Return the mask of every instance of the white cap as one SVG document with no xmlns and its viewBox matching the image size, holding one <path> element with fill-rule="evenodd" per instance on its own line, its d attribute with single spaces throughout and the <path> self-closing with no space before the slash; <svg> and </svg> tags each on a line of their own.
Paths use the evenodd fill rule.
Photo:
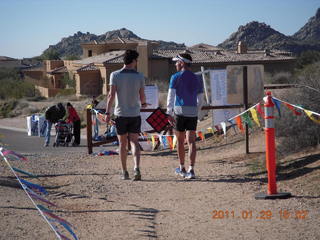
<svg viewBox="0 0 320 240">
<path fill-rule="evenodd" d="M 192 63 L 192 61 L 181 56 L 182 55 L 177 55 L 176 57 L 172 58 L 172 61 L 181 61 L 187 63 Z"/>
</svg>

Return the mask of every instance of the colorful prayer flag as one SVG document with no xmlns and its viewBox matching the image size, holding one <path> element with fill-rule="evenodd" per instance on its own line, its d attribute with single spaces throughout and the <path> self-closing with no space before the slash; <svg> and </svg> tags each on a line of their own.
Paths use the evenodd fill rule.
<svg viewBox="0 0 320 240">
<path fill-rule="evenodd" d="M 264 118 L 264 112 L 262 108 L 262 104 L 260 103 L 258 103 L 256 107 L 257 111 L 258 111 L 262 118 Z"/>
<path fill-rule="evenodd" d="M 281 119 L 281 109 L 280 111 L 281 107 L 280 109 L 281 102 L 278 100 L 274 98 L 272 98 L 273 101 L 278 111 L 279 116 Z"/>
<path fill-rule="evenodd" d="M 35 189 L 39 191 L 40 192 L 44 193 L 46 196 L 48 193 L 45 188 L 37 184 L 32 183 L 26 180 L 19 178 L 19 179 L 21 182 L 22 183 L 28 187 L 32 189 Z"/>
<path fill-rule="evenodd" d="M 236 123 L 238 127 L 243 134 L 244 130 L 244 129 L 242 125 L 242 121 L 240 116 L 238 116 L 235 118 L 236 122 Z"/>
<path fill-rule="evenodd" d="M 37 176 L 27 172 L 14 167 L 11 168 L 15 171 L 23 174 L 33 178 L 37 178 Z"/>
<path fill-rule="evenodd" d="M 198 138 L 199 136 L 201 140 L 204 141 L 204 139 L 205 139 L 203 134 L 202 131 L 198 131 L 197 134 L 198 132 Z"/>
<path fill-rule="evenodd" d="M 260 122 L 258 118 L 257 112 L 255 108 L 250 108 L 250 112 L 253 119 L 256 124 L 260 127 L 261 127 Z"/>
<path fill-rule="evenodd" d="M 212 127 L 208 127 L 210 128 L 207 128 L 208 132 L 213 134 L 214 132 L 214 131 Z"/>
<path fill-rule="evenodd" d="M 15 151 L 7 150 L 6 150 L 1 153 L 5 156 L 12 155 L 21 160 L 28 161 L 26 160 L 28 159 L 23 156 L 19 154 L 14 152 Z"/>
<path fill-rule="evenodd" d="M 253 126 L 252 127 L 252 122 L 250 117 L 248 113 L 249 112 L 246 112 L 242 114 L 243 122 L 244 122 L 249 126 L 247 127 L 252 128 Z"/>
<path fill-rule="evenodd" d="M 284 101 L 284 103 L 295 115 L 300 116 L 301 114 L 302 113 L 298 111 L 293 107 L 295 106 L 290 105 L 292 104 L 286 103 Z"/>
<path fill-rule="evenodd" d="M 226 123 L 224 122 L 219 123 L 221 124 L 224 135 L 226 136 Z"/>
<path fill-rule="evenodd" d="M 173 141 L 172 136 L 167 136 L 167 141 L 169 144 L 171 150 L 173 150 Z"/>
<path fill-rule="evenodd" d="M 177 137 L 175 135 L 173 138 L 173 149 L 174 149 L 177 143 Z"/>
<path fill-rule="evenodd" d="M 304 111 L 309 118 L 316 123 L 320 124 L 320 116 L 315 114 L 312 112 L 308 110 L 303 109 L 305 110 Z"/>
</svg>

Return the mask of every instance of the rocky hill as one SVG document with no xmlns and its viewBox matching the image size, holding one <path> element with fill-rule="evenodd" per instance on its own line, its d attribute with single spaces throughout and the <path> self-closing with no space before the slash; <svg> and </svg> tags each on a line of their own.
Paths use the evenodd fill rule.
<svg viewBox="0 0 320 240">
<path fill-rule="evenodd" d="M 308 42 L 311 44 L 318 42 L 319 44 L 320 38 L 320 7 L 317 11 L 315 16 L 311 17 L 307 23 L 297 32 L 293 35 L 294 38 L 303 41 Z"/>
<path fill-rule="evenodd" d="M 245 42 L 248 48 L 253 50 L 256 49 L 274 49 L 285 50 L 290 51 L 295 53 L 299 53 L 306 50 L 320 50 L 320 9 L 318 9 L 316 15 L 309 20 L 305 26 L 292 36 L 287 36 L 275 30 L 268 25 L 267 24 L 254 21 L 247 24 L 238 28 L 238 31 L 230 35 L 230 37 L 217 46 L 222 48 L 231 50 L 235 50 L 239 41 Z"/>
<path fill-rule="evenodd" d="M 87 33 L 83 33 L 79 31 L 73 35 L 68 37 L 63 38 L 61 41 L 54 45 L 50 45 L 44 52 L 52 49 L 56 50 L 61 58 L 68 56 L 78 56 L 78 57 L 82 55 L 82 49 L 80 45 L 82 43 L 91 42 L 95 40 L 99 42 L 118 38 L 119 37 L 126 39 L 146 40 L 141 38 L 135 34 L 131 31 L 125 28 L 121 28 L 123 29 L 109 31 L 102 35 L 98 35 L 92 34 L 88 32 Z M 182 49 L 186 47 L 184 44 L 179 44 L 174 42 L 159 41 L 159 48 L 164 49 Z"/>
</svg>

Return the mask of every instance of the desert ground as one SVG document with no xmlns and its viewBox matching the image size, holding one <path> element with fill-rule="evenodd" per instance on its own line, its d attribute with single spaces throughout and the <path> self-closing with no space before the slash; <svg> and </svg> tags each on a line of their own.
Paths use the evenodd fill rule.
<svg viewBox="0 0 320 240">
<path fill-rule="evenodd" d="M 25 179 L 43 186 L 50 192 L 46 198 L 58 206 L 49 208 L 57 215 L 71 223 L 74 231 L 79 239 L 294 239 L 320 239 L 320 190 L 319 186 L 320 174 L 320 152 L 319 148 L 303 150 L 282 160 L 278 170 L 277 181 L 278 192 L 290 192 L 293 196 L 287 199 L 265 200 L 255 200 L 255 194 L 267 191 L 267 175 L 264 167 L 265 161 L 264 136 L 261 130 L 257 129 L 250 134 L 250 154 L 245 154 L 244 136 L 231 130 L 227 137 L 216 136 L 197 142 L 197 162 L 195 170 L 197 176 L 196 180 L 184 180 L 174 175 L 174 170 L 178 165 L 177 151 L 163 150 L 142 153 L 142 181 L 120 180 L 120 164 L 118 156 L 100 156 L 88 155 L 84 139 L 78 148 L 44 148 L 40 146 L 36 137 L 26 137 L 24 143 L 34 147 L 34 151 L 25 150 L 21 152 L 29 161 L 9 161 L 13 166 L 37 175 L 38 178 L 23 177 Z M 0 161 L 0 239 L 57 239 L 54 233 L 40 215 L 19 185 L 4 161 Z M 24 123 L 22 119 L 0 119 L 0 126 L 20 128 Z M 6 142 L 9 133 L 0 130 L 1 140 L 6 148 L 10 149 L 11 145 Z M 128 155 L 128 164 L 131 176 L 133 166 L 132 157 Z M 103 149 L 113 149 L 117 146 L 107 146 L 94 149 L 94 153 Z M 62 231 L 68 238 L 74 239 L 68 232 Z M 19 150 L 19 146 L 14 145 L 15 150 Z"/>
</svg>

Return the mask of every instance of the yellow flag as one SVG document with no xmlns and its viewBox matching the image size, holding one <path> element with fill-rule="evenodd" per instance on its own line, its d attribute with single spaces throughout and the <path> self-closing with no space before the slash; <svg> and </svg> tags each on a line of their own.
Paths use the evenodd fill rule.
<svg viewBox="0 0 320 240">
<path fill-rule="evenodd" d="M 257 110 L 256 112 L 255 108 L 250 108 L 250 111 L 253 119 L 256 124 L 260 127 L 261 127 L 260 124 L 257 114 Z"/>
<path fill-rule="evenodd" d="M 155 147 L 155 139 L 154 135 L 151 136 L 152 144 L 153 150 Z"/>
<path fill-rule="evenodd" d="M 175 147 L 177 142 L 177 138 L 174 134 L 173 141 L 173 150 Z"/>
<path fill-rule="evenodd" d="M 308 110 L 304 110 L 304 111 L 311 120 L 319 124 L 320 124 L 320 116 L 314 114 L 310 111 Z"/>
<path fill-rule="evenodd" d="M 208 132 L 213 134 L 214 132 L 212 128 L 213 127 L 209 127 L 208 129 L 207 127 Z"/>
</svg>

